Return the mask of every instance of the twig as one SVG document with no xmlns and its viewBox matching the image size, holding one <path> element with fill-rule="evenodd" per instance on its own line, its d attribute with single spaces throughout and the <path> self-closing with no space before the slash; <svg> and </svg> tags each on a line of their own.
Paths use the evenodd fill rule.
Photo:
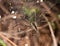
<svg viewBox="0 0 60 46">
<path fill-rule="evenodd" d="M 10 14 L 10 13 L 1 3 L 0 1 L 0 7 L 6 14 Z"/>
<path fill-rule="evenodd" d="M 0 32 L 0 33 L 9 38 L 11 38 L 11 37 L 15 39 L 19 39 L 21 38 L 15 37 L 14 38 L 11 34 L 4 32 Z"/>
<path fill-rule="evenodd" d="M 58 46 L 57 43 L 57 41 L 53 31 L 53 29 L 50 22 L 48 21 L 47 16 L 46 18 L 43 14 L 43 16 L 47 22 L 49 26 L 51 34 L 53 41 L 53 46 Z"/>
<path fill-rule="evenodd" d="M 18 46 L 10 40 L 2 34 L 0 34 L 0 37 L 4 38 L 6 40 L 12 44 L 14 46 Z"/>
<path fill-rule="evenodd" d="M 21 34 L 25 32 L 27 33 L 33 30 L 34 29 L 28 29 L 28 30 L 16 33 L 14 34 Z M 47 25 L 48 27 L 47 23 L 46 25 L 39 27 L 36 28 L 39 30 L 40 30 L 46 27 Z"/>
<path fill-rule="evenodd" d="M 41 4 L 51 16 L 55 19 L 58 29 L 60 30 L 60 25 L 58 21 L 58 18 L 56 17 L 56 13 L 52 12 L 52 11 L 47 5 L 45 2 L 42 2 Z"/>
<path fill-rule="evenodd" d="M 32 28 L 33 28 L 36 32 L 40 37 L 40 35 L 39 31 L 37 27 L 37 23 L 35 22 L 33 23 L 31 23 Z"/>
</svg>

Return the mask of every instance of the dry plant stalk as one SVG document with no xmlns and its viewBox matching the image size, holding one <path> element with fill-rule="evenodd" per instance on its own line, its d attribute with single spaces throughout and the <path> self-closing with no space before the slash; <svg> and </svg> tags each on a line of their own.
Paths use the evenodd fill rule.
<svg viewBox="0 0 60 46">
<path fill-rule="evenodd" d="M 58 18 L 56 17 L 56 13 L 52 12 L 50 8 L 47 6 L 45 2 L 42 2 L 41 4 L 46 10 L 55 20 L 59 30 L 60 30 L 60 26 L 58 25 L 60 25 L 58 21 Z"/>
<path fill-rule="evenodd" d="M 0 1 L 0 7 L 6 14 L 10 14 L 10 13 L 1 3 Z"/>
<path fill-rule="evenodd" d="M 10 40 L 2 34 L 0 32 L 0 37 L 4 38 L 6 40 L 12 44 L 14 46 L 18 46 Z"/>
<path fill-rule="evenodd" d="M 47 22 L 50 29 L 51 34 L 53 42 L 53 46 L 58 46 L 57 43 L 57 41 L 53 31 L 53 29 L 50 22 L 48 21 L 47 16 L 46 18 L 43 14 L 43 16 Z"/>
</svg>

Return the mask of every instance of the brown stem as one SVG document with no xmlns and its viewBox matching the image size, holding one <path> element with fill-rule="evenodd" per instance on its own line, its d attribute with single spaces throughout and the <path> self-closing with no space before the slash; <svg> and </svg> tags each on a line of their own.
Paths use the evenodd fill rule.
<svg viewBox="0 0 60 46">
<path fill-rule="evenodd" d="M 52 17 L 54 18 L 58 28 L 58 32 L 57 37 L 59 35 L 60 31 L 60 26 L 57 16 L 57 14 L 51 11 L 51 10 L 47 5 L 45 2 L 42 2 L 41 4 L 51 16 Z"/>
<path fill-rule="evenodd" d="M 6 40 L 12 44 L 14 46 L 18 46 L 10 40 L 2 34 L 0 34 L 0 37 L 4 38 Z"/>
<path fill-rule="evenodd" d="M 53 46 L 58 46 L 57 43 L 57 41 L 53 31 L 53 29 L 50 23 L 47 18 L 47 16 L 46 18 L 43 14 L 43 16 L 47 22 L 49 26 L 51 34 L 53 41 Z"/>
<path fill-rule="evenodd" d="M 0 1 L 0 7 L 6 14 L 10 14 L 10 13 L 1 3 Z"/>
</svg>

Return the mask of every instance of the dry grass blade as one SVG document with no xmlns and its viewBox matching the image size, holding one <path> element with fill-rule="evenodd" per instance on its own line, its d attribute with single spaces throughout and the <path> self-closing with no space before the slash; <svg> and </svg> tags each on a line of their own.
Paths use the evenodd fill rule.
<svg viewBox="0 0 60 46">
<path fill-rule="evenodd" d="M 0 34 L 0 37 L 4 38 L 6 40 L 12 44 L 14 46 L 18 46 L 10 40 L 2 34 Z"/>
<path fill-rule="evenodd" d="M 49 26 L 51 34 L 53 41 L 53 46 L 58 46 L 57 43 L 57 41 L 54 34 L 52 27 L 50 23 L 47 18 L 47 16 L 46 18 L 43 14 L 43 16 L 47 22 Z"/>
</svg>

